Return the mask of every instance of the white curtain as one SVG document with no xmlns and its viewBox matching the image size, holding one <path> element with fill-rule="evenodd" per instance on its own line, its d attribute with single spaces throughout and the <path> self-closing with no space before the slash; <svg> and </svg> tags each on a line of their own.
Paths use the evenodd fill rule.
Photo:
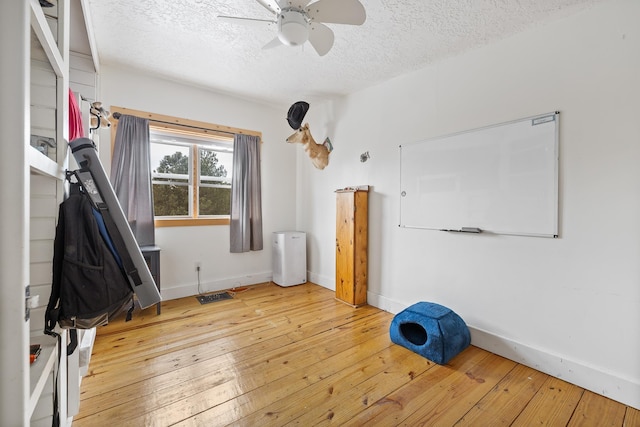
<svg viewBox="0 0 640 427">
<path fill-rule="evenodd" d="M 153 198 L 151 178 L 150 161 L 149 124 L 147 119 L 133 116 L 122 115 L 118 122 L 111 168 L 110 181 L 139 246 L 155 245 Z"/>
<path fill-rule="evenodd" d="M 263 246 L 261 199 L 260 148 L 260 139 L 254 136 L 235 134 L 234 141 L 233 176 L 232 181 L 230 223 L 230 253 L 237 253 L 262 250 Z"/>
</svg>

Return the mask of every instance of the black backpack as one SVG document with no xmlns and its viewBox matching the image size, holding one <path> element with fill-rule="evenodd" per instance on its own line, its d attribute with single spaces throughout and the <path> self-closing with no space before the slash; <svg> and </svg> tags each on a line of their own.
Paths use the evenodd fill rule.
<svg viewBox="0 0 640 427">
<path fill-rule="evenodd" d="M 112 219 L 102 217 L 109 214 L 97 209 L 80 183 L 70 183 L 70 196 L 59 206 L 59 215 L 54 244 L 52 291 L 45 315 L 45 333 L 56 336 L 54 329 L 57 323 L 60 327 L 70 329 L 70 343 L 67 349 L 67 354 L 73 353 L 77 344 L 76 329 L 87 329 L 106 324 L 124 310 L 128 310 L 127 320 L 130 319 L 133 308 L 133 293 L 127 276 L 122 266 L 122 260 L 108 230 L 114 230 L 104 224 Z"/>
</svg>

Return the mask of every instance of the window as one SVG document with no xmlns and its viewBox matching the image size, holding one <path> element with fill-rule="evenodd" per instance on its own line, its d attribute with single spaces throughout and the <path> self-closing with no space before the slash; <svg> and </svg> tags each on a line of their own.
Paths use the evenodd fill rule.
<svg viewBox="0 0 640 427">
<path fill-rule="evenodd" d="M 169 224 L 161 220 L 222 219 L 228 224 L 230 208 L 231 185 L 233 158 L 233 138 L 190 131 L 182 131 L 164 128 L 150 127 L 150 146 L 152 179 L 156 225 L 183 225 L 179 223 Z"/>
<path fill-rule="evenodd" d="M 148 118 L 150 129 L 151 168 L 156 227 L 179 226 L 230 225 L 230 201 L 232 176 L 234 136 L 238 134 L 249 135 L 262 139 L 262 132 L 126 108 L 111 105 L 111 112 Z M 114 120 L 111 127 L 111 142 L 112 154 L 119 120 L 112 116 Z"/>
</svg>

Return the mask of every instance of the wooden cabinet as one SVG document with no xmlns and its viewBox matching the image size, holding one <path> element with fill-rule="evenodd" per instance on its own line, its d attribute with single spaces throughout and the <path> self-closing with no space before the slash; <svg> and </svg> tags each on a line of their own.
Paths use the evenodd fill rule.
<svg viewBox="0 0 640 427">
<path fill-rule="evenodd" d="M 336 295 L 337 299 L 355 307 L 367 304 L 367 296 L 368 264 L 367 260 L 368 244 L 368 186 L 362 186 L 357 188 L 348 188 L 337 190 L 336 211 Z"/>
</svg>

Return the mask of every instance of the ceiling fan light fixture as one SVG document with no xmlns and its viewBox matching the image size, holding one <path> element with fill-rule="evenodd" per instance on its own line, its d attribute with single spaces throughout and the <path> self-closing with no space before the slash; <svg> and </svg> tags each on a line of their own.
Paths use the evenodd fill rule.
<svg viewBox="0 0 640 427">
<path fill-rule="evenodd" d="M 256 0 L 271 13 L 271 19 L 266 19 L 219 15 L 218 18 L 235 24 L 242 23 L 249 25 L 277 30 L 277 37 L 272 38 L 262 49 L 270 49 L 282 45 L 296 47 L 304 45 L 307 41 L 319 56 L 324 56 L 330 51 L 334 43 L 334 32 L 326 24 L 362 25 L 366 19 L 366 12 L 360 0 Z"/>
<path fill-rule="evenodd" d="M 278 19 L 279 28 L 278 37 L 283 44 L 290 46 L 298 46 L 303 44 L 309 39 L 309 25 L 304 14 L 298 11 L 282 11 Z"/>
</svg>

